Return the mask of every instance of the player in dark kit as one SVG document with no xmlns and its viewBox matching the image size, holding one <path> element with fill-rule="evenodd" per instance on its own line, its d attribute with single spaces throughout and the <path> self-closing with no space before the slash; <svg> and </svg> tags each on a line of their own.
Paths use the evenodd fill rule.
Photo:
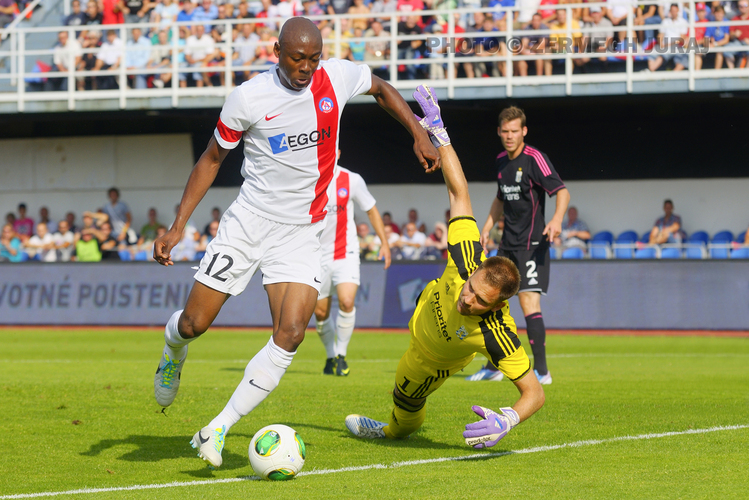
<svg viewBox="0 0 749 500">
<path fill-rule="evenodd" d="M 481 242 L 485 250 L 490 231 L 498 220 L 504 216 L 504 229 L 499 254 L 510 258 L 520 270 L 521 282 L 518 296 L 526 321 L 528 338 L 534 357 L 534 370 L 541 384 L 547 385 L 553 382 L 547 366 L 545 342 L 546 333 L 540 306 L 540 296 L 546 294 L 549 280 L 550 242 L 561 233 L 561 225 L 570 200 L 569 192 L 546 155 L 523 142 L 527 133 L 526 118 L 522 110 L 514 106 L 505 109 L 500 113 L 498 132 L 505 150 L 497 158 L 499 188 L 482 231 Z M 488 362 L 480 371 L 467 379 L 472 381 L 483 380 L 501 380 L 503 375 Z M 556 207 L 554 215 L 547 225 L 544 220 L 546 194 L 556 197 Z"/>
</svg>

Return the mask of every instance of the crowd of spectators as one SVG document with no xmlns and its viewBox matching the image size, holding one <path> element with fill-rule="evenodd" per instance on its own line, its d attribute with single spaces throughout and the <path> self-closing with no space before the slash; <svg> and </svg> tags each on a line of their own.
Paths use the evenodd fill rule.
<svg viewBox="0 0 749 500">
<path fill-rule="evenodd" d="M 732 49 L 709 56 L 714 67 L 744 67 L 749 49 L 749 26 L 724 26 L 696 27 L 694 40 L 688 40 L 688 3 L 664 1 L 657 5 L 642 5 L 624 0 L 608 0 L 605 7 L 572 8 L 569 20 L 564 4 L 573 0 L 218 0 L 183 1 L 169 0 L 90 0 L 83 6 L 79 0 L 71 0 L 72 13 L 63 19 L 63 25 L 79 27 L 74 38 L 62 31 L 54 48 L 52 71 L 117 69 L 124 64 L 129 71 L 141 71 L 136 75 L 128 75 L 128 85 L 135 88 L 172 86 L 172 56 L 176 53 L 180 86 L 211 86 L 224 84 L 227 64 L 236 69 L 229 72 L 235 85 L 247 80 L 277 62 L 272 48 L 281 26 L 266 19 L 277 17 L 285 18 L 296 15 L 357 14 L 383 17 L 340 18 L 341 57 L 371 64 L 376 75 L 389 79 L 388 61 L 391 49 L 397 50 L 398 59 L 416 59 L 418 64 L 399 64 L 398 79 L 433 78 L 447 78 L 446 53 L 455 51 L 457 77 L 506 76 L 506 63 L 501 59 L 510 50 L 530 58 L 514 62 L 513 75 L 551 75 L 564 70 L 563 60 L 545 59 L 546 55 L 573 52 L 590 54 L 573 60 L 575 71 L 606 71 L 624 59 L 620 52 L 643 49 L 651 55 L 638 57 L 646 71 L 670 68 L 677 71 L 687 67 L 686 48 L 696 53 L 696 70 L 703 67 L 706 49 L 723 46 Z M 696 22 L 749 21 L 749 0 L 717 1 L 696 4 Z M 460 7 L 495 8 L 495 13 L 454 14 L 456 35 L 469 34 L 456 40 L 446 37 L 447 19 L 442 15 L 420 15 L 426 9 L 452 9 Z M 115 76 L 78 77 L 77 89 L 117 89 L 119 82 Z M 128 40 L 120 39 L 120 30 L 107 30 L 107 25 L 122 23 L 154 23 L 127 30 Z M 336 40 L 335 23 L 327 20 L 317 21 L 326 42 Z M 394 28 L 399 36 L 425 34 L 426 40 L 399 40 L 395 48 L 390 48 L 390 33 Z M 54 78 L 44 85 L 31 86 L 31 90 L 46 88 L 65 90 L 68 79 Z M 627 39 L 625 26 L 630 12 L 636 29 L 634 39 Z M 180 27 L 174 44 L 172 23 L 192 21 L 207 23 Z M 0 20 L 8 19 L 6 4 L 13 0 L 0 0 Z M 322 56 L 325 60 L 333 55 L 333 46 L 326 43 Z M 226 60 L 225 42 L 232 40 L 231 62 Z M 510 20 L 500 8 L 518 7 Z M 507 28 L 512 22 L 513 42 L 508 49 Z M 404 13 L 392 27 L 391 15 Z M 223 20 L 238 20 L 229 30 Z M 479 56 L 496 60 L 473 62 Z M 383 39 L 364 42 L 361 37 Z M 583 35 L 581 28 L 594 29 Z"/>
<path fill-rule="evenodd" d="M 63 262 L 74 261 L 87 262 L 131 260 L 152 260 L 153 242 L 167 232 L 167 225 L 160 223 L 156 208 L 148 209 L 148 222 L 137 231 L 132 227 L 132 215 L 127 204 L 120 200 L 118 188 L 108 190 L 108 203 L 94 211 L 87 211 L 82 214 L 82 223 L 78 226 L 74 212 L 68 212 L 63 219 L 56 222 L 51 218 L 47 207 L 41 206 L 36 223 L 29 215 L 25 203 L 18 204 L 17 213 L 7 213 L 0 240 L 0 261 L 19 262 L 29 260 L 48 262 Z M 426 224 L 420 220 L 416 208 L 408 211 L 407 220 L 400 225 L 394 222 L 390 211 L 382 214 L 385 234 L 394 260 L 434 260 L 447 258 L 447 227 L 450 216 L 449 209 L 445 212 L 444 221 L 436 221 L 429 232 Z M 652 229 L 639 238 L 628 243 L 634 248 L 640 249 L 651 246 L 678 246 L 687 241 L 680 217 L 673 212 L 674 205 L 671 200 L 665 200 L 663 207 L 664 214 L 654 222 Z M 192 221 L 188 222 L 182 240 L 172 251 L 173 261 L 193 261 L 201 259 L 209 242 L 216 236 L 222 213 L 221 208 L 213 207 L 210 222 L 200 231 Z M 560 253 L 574 247 L 586 255 L 594 236 L 587 224 L 579 218 L 577 207 L 570 206 L 560 234 L 551 246 Z M 377 260 L 382 242 L 366 222 L 356 225 L 362 260 Z M 489 255 L 496 255 L 501 244 L 504 222 L 501 218 L 491 231 L 486 250 Z M 749 245 L 749 230 L 725 243 L 733 249 Z"/>
</svg>

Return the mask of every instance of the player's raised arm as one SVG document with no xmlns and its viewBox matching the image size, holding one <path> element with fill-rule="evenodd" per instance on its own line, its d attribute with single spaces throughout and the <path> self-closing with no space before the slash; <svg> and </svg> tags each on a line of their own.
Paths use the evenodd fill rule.
<svg viewBox="0 0 749 500">
<path fill-rule="evenodd" d="M 157 239 L 154 244 L 154 259 L 159 263 L 166 266 L 173 265 L 170 253 L 173 247 L 177 245 L 181 239 L 185 227 L 191 215 L 212 184 L 222 163 L 229 151 L 218 145 L 216 139 L 212 136 L 206 149 L 194 167 L 187 182 L 178 210 L 175 220 L 168 232 L 163 236 Z"/>
<path fill-rule="evenodd" d="M 430 87 L 419 86 L 413 95 L 415 99 L 420 106 L 425 116 L 418 122 L 428 133 L 432 142 L 438 149 L 442 163 L 443 175 L 448 192 L 450 204 L 450 219 L 460 216 L 473 216 L 468 187 L 460 162 L 447 134 L 441 115 L 437 99 Z"/>
<path fill-rule="evenodd" d="M 378 259 L 384 261 L 384 268 L 388 269 L 391 263 L 391 253 L 387 236 L 385 235 L 384 224 L 376 205 L 366 212 L 375 232 L 380 239 L 381 243 L 380 249 L 378 253 Z"/>
<path fill-rule="evenodd" d="M 414 153 L 426 172 L 430 173 L 440 168 L 441 161 L 440 156 L 430 141 L 426 131 L 421 126 L 408 105 L 395 88 L 377 76 L 372 75 L 372 85 L 367 94 L 374 96 L 378 104 L 397 120 L 410 132 L 414 139 Z"/>
</svg>

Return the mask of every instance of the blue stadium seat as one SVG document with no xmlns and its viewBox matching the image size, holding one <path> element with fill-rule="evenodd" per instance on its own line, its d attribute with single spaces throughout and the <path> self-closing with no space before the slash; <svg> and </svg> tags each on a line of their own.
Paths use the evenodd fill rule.
<svg viewBox="0 0 749 500">
<path fill-rule="evenodd" d="M 734 249 L 731 253 L 730 258 L 733 259 L 749 259 L 749 247 L 742 247 L 744 248 L 740 248 Z"/>
<path fill-rule="evenodd" d="M 604 242 L 610 244 L 614 243 L 614 238 L 613 234 L 609 231 L 601 231 L 592 236 L 591 243 L 602 243 Z"/>
<path fill-rule="evenodd" d="M 690 243 L 701 243 L 706 245 L 708 243 L 709 239 L 708 233 L 705 231 L 697 231 L 688 237 L 687 242 Z"/>
<path fill-rule="evenodd" d="M 746 232 L 741 232 L 739 233 L 738 233 L 734 241 L 738 242 L 739 243 L 745 243 Z"/>
<path fill-rule="evenodd" d="M 633 248 L 629 247 L 627 248 L 615 248 L 614 253 L 615 258 L 618 259 L 629 259 L 633 258 L 634 251 Z"/>
<path fill-rule="evenodd" d="M 205 251 L 198 251 L 195 256 L 194 261 L 201 261 L 205 254 Z M 493 250 L 489 253 L 492 254 L 493 252 L 493 255 L 487 255 L 490 256 L 496 256 L 497 254 L 497 250 Z"/>
<path fill-rule="evenodd" d="M 592 244 L 590 247 L 590 257 L 593 259 L 608 259 L 610 254 L 609 244 Z"/>
<path fill-rule="evenodd" d="M 550 250 L 550 258 L 555 260 L 559 258 L 559 252 L 557 248 L 555 247 L 551 247 Z"/>
<path fill-rule="evenodd" d="M 709 249 L 710 257 L 713 259 L 725 259 L 729 258 L 730 248 L 726 247 L 713 248 L 714 247 Z"/>
<path fill-rule="evenodd" d="M 133 260 L 138 261 L 146 261 L 148 257 L 147 252 L 146 250 L 136 253 Z"/>
<path fill-rule="evenodd" d="M 640 238 L 639 241 L 643 243 L 649 243 L 650 239 L 650 231 L 646 231 Z"/>
<path fill-rule="evenodd" d="M 704 248 L 700 246 L 687 246 L 685 251 L 685 255 L 687 259 L 704 259 Z"/>
<path fill-rule="evenodd" d="M 661 259 L 678 259 L 682 258 L 682 251 L 677 248 L 665 248 L 661 250 Z"/>
<path fill-rule="evenodd" d="M 118 251 L 120 258 L 121 261 L 130 261 L 132 260 L 132 256 L 129 250 L 120 250 Z"/>
<path fill-rule="evenodd" d="M 638 237 L 636 232 L 632 230 L 628 230 L 621 233 L 616 239 L 616 243 L 633 243 L 637 241 Z"/>
<path fill-rule="evenodd" d="M 571 248 L 565 249 L 562 253 L 562 259 L 584 259 L 584 253 L 583 249 L 575 247 L 576 248 Z"/>
<path fill-rule="evenodd" d="M 729 243 L 733 241 L 733 236 L 732 232 L 727 230 L 722 230 L 724 231 L 720 231 L 714 235 L 711 241 L 714 243 Z"/>
<path fill-rule="evenodd" d="M 635 251 L 634 258 L 639 259 L 655 259 L 657 256 L 657 251 L 655 247 L 647 247 L 645 248 L 639 249 Z"/>
</svg>

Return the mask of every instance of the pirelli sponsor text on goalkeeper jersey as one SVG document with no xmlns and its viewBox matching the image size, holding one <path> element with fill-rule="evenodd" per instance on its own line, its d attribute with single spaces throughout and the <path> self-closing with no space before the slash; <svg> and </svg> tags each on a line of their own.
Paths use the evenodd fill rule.
<svg viewBox="0 0 749 500">
<path fill-rule="evenodd" d="M 518 337 L 515 323 L 509 312 L 509 306 L 506 302 L 500 310 L 486 313 L 480 316 L 464 316 L 457 311 L 457 303 L 464 284 L 485 258 L 480 243 L 480 235 L 474 217 L 453 217 L 448 226 L 448 260 L 446 268 L 441 277 L 428 283 L 417 301 L 416 308 L 409 325 L 412 343 L 430 362 L 436 368 L 453 366 L 462 360 L 467 364 L 478 353 L 482 353 L 511 380 L 518 380 L 530 370 L 530 363 Z"/>
</svg>

